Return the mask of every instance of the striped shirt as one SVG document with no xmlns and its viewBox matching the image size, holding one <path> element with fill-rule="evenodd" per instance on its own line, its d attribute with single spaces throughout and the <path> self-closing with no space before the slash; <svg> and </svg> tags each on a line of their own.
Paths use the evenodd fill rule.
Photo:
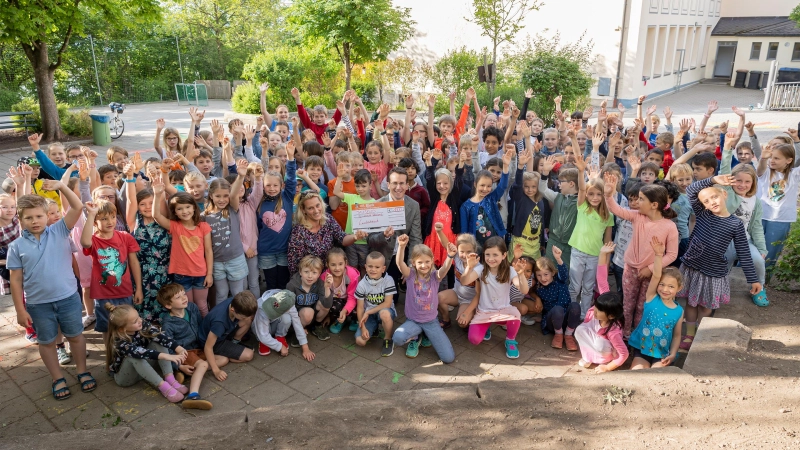
<svg viewBox="0 0 800 450">
<path fill-rule="evenodd" d="M 716 278 L 728 276 L 728 262 L 724 255 L 731 241 L 733 241 L 740 263 L 748 283 L 756 283 L 758 280 L 750 253 L 746 232 L 742 221 L 735 216 L 720 217 L 705 208 L 698 198 L 699 192 L 703 189 L 713 186 L 713 177 L 690 184 L 686 193 L 696 217 L 696 223 L 690 238 L 689 246 L 682 259 L 683 264 L 702 273 L 707 276 Z"/>
</svg>

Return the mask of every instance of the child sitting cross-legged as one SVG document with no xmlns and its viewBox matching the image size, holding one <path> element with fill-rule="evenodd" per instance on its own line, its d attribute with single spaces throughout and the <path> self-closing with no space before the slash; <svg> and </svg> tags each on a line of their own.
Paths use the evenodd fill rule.
<svg viewBox="0 0 800 450">
<path fill-rule="evenodd" d="M 398 247 L 396 258 L 396 263 L 406 282 L 407 289 L 405 307 L 406 322 L 396 329 L 392 338 L 393 342 L 401 344 L 408 343 L 406 357 L 415 358 L 418 354 L 420 345 L 427 347 L 432 345 L 443 363 L 449 364 L 454 361 L 455 355 L 452 345 L 437 319 L 438 309 L 438 287 L 442 279 L 446 277 L 453 260 L 457 254 L 457 249 L 454 243 L 447 243 L 447 256 L 442 267 L 436 270 L 433 260 L 434 255 L 430 248 L 423 244 L 418 244 L 412 249 L 410 257 L 414 267 L 410 269 L 403 260 L 409 238 L 406 234 L 397 237 Z"/>
<path fill-rule="evenodd" d="M 273 289 L 265 292 L 258 300 L 258 307 L 252 327 L 259 341 L 259 355 L 268 356 L 272 350 L 279 352 L 281 356 L 287 356 L 289 352 L 289 345 L 286 339 L 290 327 L 293 328 L 302 349 L 302 357 L 308 361 L 312 361 L 316 355 L 309 350 L 306 334 L 295 306 L 296 298 L 295 294 L 289 290 L 281 290 Z"/>
<path fill-rule="evenodd" d="M 550 347 L 561 349 L 566 341 L 567 351 L 578 351 L 578 346 L 573 336 L 575 328 L 580 324 L 580 303 L 571 301 L 567 284 L 569 279 L 568 270 L 562 258 L 561 248 L 553 246 L 552 251 L 557 267 L 546 257 L 539 258 L 536 262 L 535 274 L 537 281 L 536 293 L 543 303 L 541 326 L 543 334 L 555 333 Z"/>
<path fill-rule="evenodd" d="M 157 301 L 167 311 L 161 315 L 162 333 L 173 340 L 176 344 L 187 350 L 186 357 L 179 367 L 182 372 L 191 375 L 191 379 L 188 394 L 181 404 L 182 408 L 207 410 L 212 408 L 212 404 L 200 398 L 199 389 L 203 378 L 209 367 L 201 348 L 198 334 L 202 323 L 202 319 L 199 308 L 194 303 L 190 303 L 183 287 L 177 283 L 170 283 L 161 287 L 158 292 Z M 223 357 L 217 356 L 217 365 L 224 365 Z"/>
</svg>

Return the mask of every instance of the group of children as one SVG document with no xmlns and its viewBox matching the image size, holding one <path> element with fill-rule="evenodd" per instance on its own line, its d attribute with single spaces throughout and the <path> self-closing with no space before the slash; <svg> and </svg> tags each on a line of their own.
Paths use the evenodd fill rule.
<svg viewBox="0 0 800 450">
<path fill-rule="evenodd" d="M 41 151 L 38 134 L 29 137 L 34 153 L 11 168 L 0 195 L 0 249 L 5 252 L 4 289 L 12 294 L 19 321 L 38 348 L 53 379 L 53 396 L 60 401 L 71 395 L 59 366 L 75 360 L 82 392 L 94 390 L 98 384 L 87 370 L 83 329 L 93 322 L 105 340 L 107 369 L 121 387 L 146 379 L 168 399 L 189 408 L 212 408 L 199 394 L 202 378 L 209 368 L 218 381 L 226 380 L 225 364 L 252 360 L 256 349 L 247 345 L 255 337 L 259 356 L 300 347 L 304 359 L 314 360 L 307 334 L 324 341 L 348 324 L 358 346 L 382 334 L 381 355 L 391 356 L 396 345 L 405 346 L 408 358 L 431 346 L 445 364 L 456 356 L 446 331 L 451 325 L 451 310 L 474 346 L 491 339 L 491 324 L 504 326 L 506 357 L 519 358 L 519 327 L 540 322 L 543 334 L 553 334 L 551 347 L 581 352 L 581 365 L 602 373 L 622 366 L 633 352 L 632 369 L 667 366 L 692 343 L 699 321 L 730 300 L 729 270 L 738 258 L 756 305 L 766 306 L 765 282 L 796 214 L 798 182 L 795 153 L 800 141 L 795 129 L 761 147 L 741 109 L 739 127 L 705 126 L 718 104 L 713 101 L 699 126 L 685 119 L 675 133 L 667 107 L 667 131 L 661 132 L 654 105 L 643 116 L 640 96 L 634 126 L 623 126 L 624 107 L 610 113 L 603 102 L 595 125 L 588 125 L 593 109 L 568 115 L 557 101 L 553 128 L 526 108 L 533 91 L 526 91 L 522 111 L 510 100 L 486 112 L 469 88 L 457 119 L 455 103 L 436 125 L 415 120 L 414 97 L 405 97 L 405 120 L 391 119 L 387 104 L 370 116 L 356 92 L 346 92 L 331 120 L 322 104 L 307 112 L 293 88 L 298 115 L 290 120 L 285 104 L 269 115 L 263 100 L 257 128 L 233 119 L 226 128 L 214 119 L 209 130 L 201 130 L 204 113 L 192 108 L 188 139 L 159 119 L 154 147 L 159 156 L 147 159 L 115 146 L 107 150 L 108 164 L 98 165 L 96 153 L 85 147 L 54 144 Z M 386 228 L 373 233 L 353 228 L 353 206 L 378 201 L 404 201 L 405 229 Z M 404 322 L 395 328 L 399 295 L 404 297 Z M 430 118 L 436 97 L 427 97 Z M 614 275 L 616 291 L 610 291 L 608 276 Z M 746 129 L 751 140 L 739 142 Z"/>
</svg>

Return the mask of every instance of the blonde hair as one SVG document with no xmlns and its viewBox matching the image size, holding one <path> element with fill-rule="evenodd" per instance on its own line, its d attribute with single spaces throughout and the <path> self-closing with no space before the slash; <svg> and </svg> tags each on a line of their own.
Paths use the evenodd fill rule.
<svg viewBox="0 0 800 450">
<path fill-rule="evenodd" d="M 278 214 L 281 210 L 283 201 L 282 199 L 282 195 L 284 187 L 284 174 L 273 171 L 266 171 L 263 176 L 262 180 L 264 185 L 266 185 L 266 181 L 268 177 L 274 177 L 278 179 L 281 185 L 281 193 L 277 197 L 275 206 L 274 213 Z"/>
<path fill-rule="evenodd" d="M 434 180 L 438 179 L 439 176 L 445 176 L 448 178 L 450 186 L 448 193 L 452 192 L 454 181 L 453 177 L 449 169 L 445 168 L 441 168 L 436 170 L 434 176 Z"/>
<path fill-rule="evenodd" d="M 55 149 L 60 148 L 66 152 L 64 144 L 60 142 L 53 142 L 49 144 L 47 152 L 48 156 L 50 156 L 51 152 Z"/>
<path fill-rule="evenodd" d="M 596 211 L 603 221 L 608 219 L 610 214 L 607 206 L 604 197 L 602 197 L 600 203 L 595 207 L 588 203 L 588 200 L 585 200 L 587 207 L 586 214 L 589 215 L 592 211 Z M 586 188 L 587 190 L 592 189 L 598 190 L 600 194 L 604 196 L 604 183 L 602 179 L 596 178 L 588 181 Z"/>
<path fill-rule="evenodd" d="M 114 204 L 104 199 L 101 199 L 94 202 L 98 209 L 98 211 L 95 217 L 95 222 L 102 216 L 111 215 L 116 217 L 117 213 L 117 209 Z"/>
<path fill-rule="evenodd" d="M 321 258 L 314 255 L 305 255 L 300 261 L 298 265 L 298 272 L 304 269 L 308 269 L 309 268 L 321 273 L 324 268 L 324 264 Z"/>
<path fill-rule="evenodd" d="M 410 255 L 410 259 L 413 263 L 417 259 L 424 256 L 430 257 L 432 260 L 434 257 L 433 252 L 427 245 L 423 244 L 416 244 L 412 250 Z M 435 266 L 434 268 L 431 270 L 435 270 Z"/>
<path fill-rule="evenodd" d="M 779 172 L 783 175 L 782 179 L 777 182 L 781 189 L 785 189 L 789 179 L 792 170 L 794 166 L 795 157 L 796 157 L 793 145 L 789 144 L 779 144 L 772 147 L 772 152 L 779 152 L 785 158 L 791 160 L 782 171 L 775 171 L 769 168 L 769 182 L 772 183 L 775 172 Z M 778 136 L 772 139 L 776 139 L 783 136 Z"/>
<path fill-rule="evenodd" d="M 308 200 L 316 198 L 324 208 L 325 203 L 323 201 L 319 193 L 311 190 L 308 190 L 301 193 L 297 206 L 294 218 L 294 223 L 309 228 L 309 224 L 304 211 L 304 205 Z M 324 225 L 327 220 L 327 215 L 323 208 L 323 214 L 319 225 Z"/>
<path fill-rule="evenodd" d="M 231 184 L 223 178 L 218 178 L 212 181 L 208 189 L 207 203 L 202 214 L 204 216 L 210 213 L 220 212 L 222 217 L 228 218 L 228 208 L 220 209 L 215 204 L 212 197 L 215 192 L 221 190 L 227 190 L 230 192 L 232 189 Z"/>
<path fill-rule="evenodd" d="M 184 186 L 194 181 L 202 181 L 207 183 L 207 179 L 200 173 L 192 171 L 190 171 L 185 174 L 184 179 Z"/>
<path fill-rule="evenodd" d="M 108 324 L 108 331 L 105 339 L 106 353 L 106 370 L 109 368 L 116 355 L 116 342 L 124 340 L 132 343 L 131 337 L 126 331 L 131 312 L 138 314 L 132 305 L 120 305 L 116 306 L 106 302 L 104 306 L 109 311 Z M 147 338 L 155 337 L 155 335 L 151 334 L 144 327 L 138 333 Z"/>
<path fill-rule="evenodd" d="M 175 151 L 180 151 L 183 147 L 183 143 L 178 130 L 172 127 L 168 127 L 163 130 L 163 138 L 162 136 L 165 151 L 169 151 L 171 150 L 167 142 L 167 138 L 171 135 L 175 135 L 178 139 L 177 143 L 175 147 Z"/>
<path fill-rule="evenodd" d="M 465 244 L 470 245 L 473 249 L 474 254 L 479 252 L 479 245 L 476 238 L 473 234 L 466 233 L 462 233 L 457 236 L 456 241 L 456 246 L 458 247 Z"/>
<path fill-rule="evenodd" d="M 686 176 L 692 177 L 693 173 L 692 168 L 688 164 L 684 163 L 679 163 L 671 165 L 669 169 L 670 179 L 674 181 L 675 177 Z"/>
<path fill-rule="evenodd" d="M 527 172 L 527 171 L 523 173 L 523 183 L 527 181 L 533 181 L 537 189 L 537 193 L 534 197 L 533 201 L 537 202 L 543 198 L 543 193 L 538 189 L 538 185 L 541 178 L 539 172 Z M 520 190 L 522 187 L 520 185 Z"/>
<path fill-rule="evenodd" d="M 547 271 L 553 274 L 557 274 L 557 268 L 553 261 L 549 258 L 545 257 L 541 257 L 535 261 L 534 268 L 534 273 L 537 271 Z"/>
<path fill-rule="evenodd" d="M 750 176 L 752 180 L 752 184 L 750 188 L 743 196 L 749 198 L 756 194 L 758 186 L 757 185 L 758 180 L 756 170 L 749 164 L 739 164 L 732 170 L 731 175 L 735 176 L 741 173 L 745 173 L 745 174 Z"/>
<path fill-rule="evenodd" d="M 32 194 L 28 194 L 22 196 L 17 199 L 17 211 L 19 216 L 21 217 L 26 209 L 42 208 L 46 214 L 47 208 L 47 204 L 45 198 L 38 195 Z"/>
</svg>

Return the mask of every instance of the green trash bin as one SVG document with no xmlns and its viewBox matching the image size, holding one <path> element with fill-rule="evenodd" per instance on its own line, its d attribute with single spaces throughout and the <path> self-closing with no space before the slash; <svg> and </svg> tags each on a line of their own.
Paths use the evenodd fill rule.
<svg viewBox="0 0 800 450">
<path fill-rule="evenodd" d="M 108 114 L 91 114 L 90 117 L 92 121 L 93 139 L 94 145 L 103 146 L 108 146 L 111 142 L 109 123 L 110 118 Z"/>
</svg>

